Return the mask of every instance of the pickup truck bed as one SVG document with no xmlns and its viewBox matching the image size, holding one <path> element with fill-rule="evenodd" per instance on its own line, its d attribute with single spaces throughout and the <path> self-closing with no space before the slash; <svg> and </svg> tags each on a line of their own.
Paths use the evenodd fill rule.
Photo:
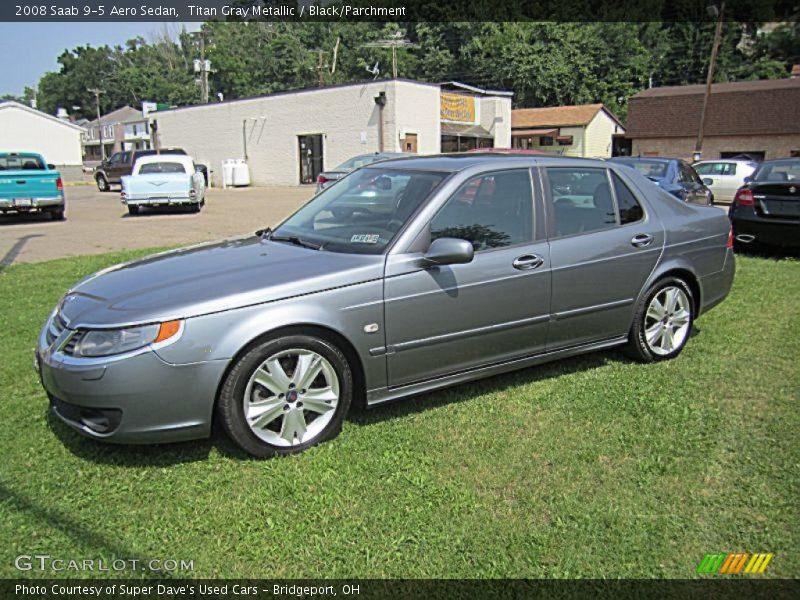
<svg viewBox="0 0 800 600">
<path fill-rule="evenodd" d="M 41 155 L 29 153 L 0 152 L 0 213 L 48 213 L 56 220 L 64 219 L 65 200 L 62 180 L 59 172 L 46 163 Z"/>
</svg>

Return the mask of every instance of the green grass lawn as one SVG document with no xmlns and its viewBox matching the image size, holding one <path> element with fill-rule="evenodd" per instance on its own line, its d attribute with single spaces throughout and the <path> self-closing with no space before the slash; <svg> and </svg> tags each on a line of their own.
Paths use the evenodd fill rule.
<svg viewBox="0 0 800 600">
<path fill-rule="evenodd" d="M 250 461 L 219 433 L 211 441 L 150 447 L 117 447 L 85 440 L 48 416 L 47 401 L 31 365 L 37 331 L 62 293 L 84 274 L 143 252 L 137 252 L 12 266 L 0 272 L 2 352 L 0 383 L 0 577 L 18 577 L 12 561 L 19 554 L 47 554 L 59 558 L 193 559 L 195 577 L 413 577 L 417 578 L 536 577 L 691 577 L 706 552 L 775 552 L 766 576 L 800 577 L 798 396 L 800 389 L 800 263 L 740 256 L 734 290 L 726 302 L 697 321 L 697 333 L 677 361 L 652 365 L 634 364 L 615 352 L 597 353 L 446 390 L 352 416 L 338 439 L 290 459 Z"/>
</svg>

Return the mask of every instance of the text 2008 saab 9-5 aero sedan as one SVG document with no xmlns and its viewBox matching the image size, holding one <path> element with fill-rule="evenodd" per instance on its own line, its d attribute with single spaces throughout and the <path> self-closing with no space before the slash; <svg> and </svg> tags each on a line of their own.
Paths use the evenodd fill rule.
<svg viewBox="0 0 800 600">
<path fill-rule="evenodd" d="M 688 340 L 695 319 L 727 297 L 735 269 L 728 218 L 716 208 L 685 204 L 631 169 L 600 160 L 474 154 L 393 160 L 357 170 L 322 192 L 275 228 L 237 239 L 176 250 L 106 269 L 81 281 L 63 297 L 40 333 L 35 360 L 55 414 L 78 431 L 96 439 L 132 443 L 173 441 L 208 437 L 215 417 L 240 447 L 257 457 L 294 453 L 337 435 L 350 405 L 363 400 L 367 406 L 568 356 L 620 345 L 635 359 L 646 362 L 676 358 Z M 335 210 L 371 190 L 393 190 L 393 211 Z"/>
</svg>

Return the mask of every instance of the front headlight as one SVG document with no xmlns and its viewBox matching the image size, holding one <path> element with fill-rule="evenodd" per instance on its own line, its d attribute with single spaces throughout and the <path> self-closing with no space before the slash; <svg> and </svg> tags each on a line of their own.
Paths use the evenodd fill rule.
<svg viewBox="0 0 800 600">
<path fill-rule="evenodd" d="M 183 321 L 178 320 L 157 324 L 110 330 L 90 330 L 83 333 L 74 348 L 72 354 L 76 356 L 89 357 L 96 357 L 114 355 L 136 350 L 151 344 L 160 344 L 170 341 L 176 341 L 182 329 Z"/>
</svg>

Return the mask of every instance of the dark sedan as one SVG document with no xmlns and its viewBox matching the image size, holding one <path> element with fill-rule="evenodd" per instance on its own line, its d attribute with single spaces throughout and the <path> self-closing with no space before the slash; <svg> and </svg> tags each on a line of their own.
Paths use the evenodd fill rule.
<svg viewBox="0 0 800 600">
<path fill-rule="evenodd" d="M 735 239 L 738 245 L 758 243 L 773 246 L 800 247 L 800 158 L 764 161 L 752 176 L 747 178 L 745 185 L 738 190 L 734 198 L 730 213 Z"/>
<path fill-rule="evenodd" d="M 708 205 L 713 204 L 713 195 L 707 185 L 713 185 L 713 179 L 702 180 L 693 167 L 683 160 L 674 158 L 636 157 L 613 157 L 612 161 L 632 167 L 666 191 L 684 201 L 695 204 Z"/>
</svg>

